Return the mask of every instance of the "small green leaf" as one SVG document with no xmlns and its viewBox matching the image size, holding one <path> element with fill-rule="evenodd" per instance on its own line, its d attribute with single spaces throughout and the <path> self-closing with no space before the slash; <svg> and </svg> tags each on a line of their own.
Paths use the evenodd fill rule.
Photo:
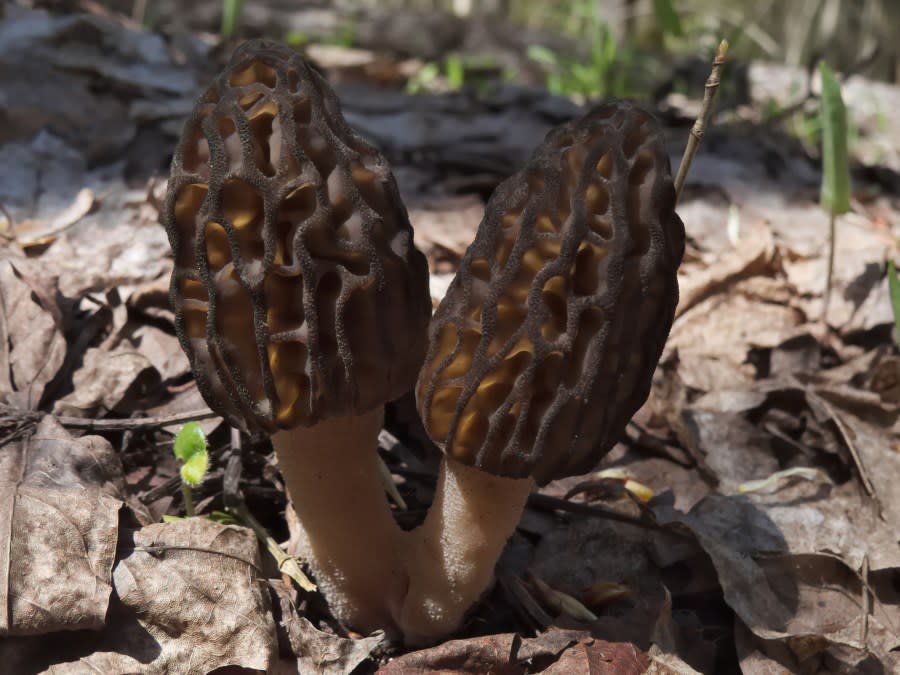
<svg viewBox="0 0 900 675">
<path fill-rule="evenodd" d="M 171 523 L 180 521 L 186 519 L 181 516 L 177 516 L 173 515 L 163 514 L 162 517 L 162 521 L 165 523 Z"/>
<path fill-rule="evenodd" d="M 302 31 L 292 31 L 285 36 L 285 42 L 293 48 L 298 49 L 306 45 L 310 42 L 310 36 L 306 33 Z"/>
<path fill-rule="evenodd" d="M 893 260 L 888 261 L 889 292 L 895 323 L 895 340 L 900 340 L 900 280 L 898 280 L 897 273 Z"/>
<path fill-rule="evenodd" d="M 824 61 L 819 64 L 822 83 L 821 110 L 823 174 L 820 201 L 822 207 L 836 216 L 850 211 L 850 181 L 847 144 L 848 130 L 846 109 L 842 100 L 840 84 Z"/>
<path fill-rule="evenodd" d="M 671 0 L 653 0 L 654 11 L 658 22 L 665 33 L 678 37 L 683 36 L 683 31 L 679 16 L 675 10 Z"/>
<path fill-rule="evenodd" d="M 202 481 L 208 468 L 208 457 L 205 451 L 196 454 L 185 461 L 180 470 L 182 481 L 189 486 L 194 487 L 198 486 Z"/>
<path fill-rule="evenodd" d="M 241 521 L 236 518 L 231 514 L 224 511 L 215 510 L 205 516 L 207 519 L 222 525 L 242 525 Z"/>
<path fill-rule="evenodd" d="M 557 65 L 558 61 L 557 55 L 553 51 L 546 47 L 541 45 L 530 45 L 527 50 L 527 54 L 528 58 L 539 63 L 552 66 Z"/>
<path fill-rule="evenodd" d="M 174 453 L 177 458 L 183 461 L 188 461 L 191 457 L 200 452 L 205 453 L 207 445 L 205 435 L 199 423 L 195 422 L 188 422 L 181 428 L 176 436 L 174 444 Z"/>
<path fill-rule="evenodd" d="M 174 455 L 184 463 L 180 471 L 183 482 L 191 486 L 196 486 L 201 483 L 208 467 L 207 441 L 201 426 L 196 422 L 189 422 L 183 426 L 177 435 L 174 444 Z"/>
<path fill-rule="evenodd" d="M 451 90 L 457 90 L 461 88 L 465 81 L 465 67 L 462 59 L 457 55 L 448 55 L 445 61 L 445 69 L 448 85 Z"/>
</svg>

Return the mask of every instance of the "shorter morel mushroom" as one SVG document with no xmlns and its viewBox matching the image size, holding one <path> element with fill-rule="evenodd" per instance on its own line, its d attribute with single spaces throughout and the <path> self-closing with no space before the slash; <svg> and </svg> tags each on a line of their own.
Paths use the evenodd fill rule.
<svg viewBox="0 0 900 675">
<path fill-rule="evenodd" d="M 430 326 L 431 345 L 416 390 L 425 429 L 445 453 L 435 501 L 412 547 L 411 583 L 401 624 L 406 636 L 425 641 L 451 631 L 490 582 L 495 561 L 515 527 L 531 486 L 587 471 L 616 443 L 628 421 L 648 397 L 652 375 L 672 323 L 678 295 L 676 272 L 684 250 L 684 227 L 674 210 L 675 195 L 661 129 L 649 113 L 623 102 L 597 107 L 582 118 L 550 133 L 525 168 L 499 186 L 490 199 L 480 228 Z"/>
<path fill-rule="evenodd" d="M 228 67 L 202 97 L 188 121 L 174 159 L 163 217 L 176 260 L 170 289 L 178 334 L 206 402 L 238 429 L 268 432 L 305 538 L 302 551 L 337 617 L 362 630 L 391 629 L 393 618 L 385 597 L 401 598 L 407 581 L 397 555 L 400 535 L 381 486 L 375 445 L 385 403 L 412 389 L 426 350 L 426 328 L 431 310 L 426 259 L 415 247 L 408 218 L 385 158 L 346 125 L 336 97 L 325 81 L 289 48 L 269 42 L 251 41 L 237 49 Z"/>
</svg>

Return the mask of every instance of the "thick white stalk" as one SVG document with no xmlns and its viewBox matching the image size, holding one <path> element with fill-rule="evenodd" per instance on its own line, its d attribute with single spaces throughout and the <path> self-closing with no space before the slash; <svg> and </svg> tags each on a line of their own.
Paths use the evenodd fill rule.
<svg viewBox="0 0 900 675">
<path fill-rule="evenodd" d="M 422 525 L 408 534 L 406 561 L 410 585 L 397 622 L 407 644 L 422 644 L 434 641 L 453 632 L 460 624 L 465 614 L 491 584 L 496 563 L 520 519 L 526 500 L 534 485 L 533 479 L 512 479 L 494 476 L 446 457 L 442 461 L 434 501 Z"/>
<path fill-rule="evenodd" d="M 309 563 L 317 583 L 335 616 L 351 628 L 366 634 L 379 628 L 397 636 L 395 618 L 406 589 L 406 577 L 400 544 L 404 534 L 395 523 L 381 482 L 376 448 L 377 436 L 382 424 L 383 410 L 379 409 L 359 416 L 328 419 L 310 428 L 297 428 L 273 434 L 272 441 L 289 495 L 303 531 L 299 554 Z"/>
</svg>

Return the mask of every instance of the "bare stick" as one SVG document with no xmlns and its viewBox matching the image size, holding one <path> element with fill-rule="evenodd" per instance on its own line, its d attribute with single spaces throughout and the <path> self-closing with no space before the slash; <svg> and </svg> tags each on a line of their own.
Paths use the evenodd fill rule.
<svg viewBox="0 0 900 675">
<path fill-rule="evenodd" d="M 724 65 L 729 43 L 723 39 L 718 46 L 716 55 L 713 61 L 711 71 L 705 85 L 704 96 L 700 113 L 691 130 L 687 145 L 675 180 L 676 200 L 679 198 L 694 157 L 697 152 L 705 134 L 713 109 L 720 82 L 721 71 Z"/>
<path fill-rule="evenodd" d="M 826 277 L 826 281 L 821 318 L 823 324 L 827 324 L 827 316 L 831 292 L 835 255 L 836 241 L 836 214 L 831 210 L 829 225 L 829 239 L 828 260 Z"/>
<path fill-rule="evenodd" d="M 119 431 L 177 425 L 192 421 L 213 418 L 219 416 L 209 409 L 205 409 L 161 417 L 132 418 L 124 419 L 94 419 L 65 416 L 54 416 L 63 427 L 83 429 L 90 431 Z M 0 405 L 0 425 L 12 423 L 36 423 L 47 414 L 41 411 L 27 410 Z"/>
<path fill-rule="evenodd" d="M 279 572 L 288 576 L 302 589 L 308 592 L 317 592 L 317 587 L 306 575 L 301 568 L 298 559 L 285 553 L 271 535 L 255 518 L 241 499 L 231 506 L 227 507 L 227 511 L 233 514 L 245 525 L 250 527 L 265 546 L 267 551 L 275 561 Z"/>
<path fill-rule="evenodd" d="M 231 432 L 231 446 L 223 482 L 223 499 L 226 511 L 231 514 L 243 524 L 251 528 L 265 548 L 267 553 L 273 558 L 279 571 L 293 579 L 306 592 L 315 592 L 317 588 L 303 571 L 297 558 L 287 555 L 262 524 L 255 518 L 246 505 L 239 487 L 242 464 L 242 439 L 238 430 L 232 427 Z"/>
</svg>

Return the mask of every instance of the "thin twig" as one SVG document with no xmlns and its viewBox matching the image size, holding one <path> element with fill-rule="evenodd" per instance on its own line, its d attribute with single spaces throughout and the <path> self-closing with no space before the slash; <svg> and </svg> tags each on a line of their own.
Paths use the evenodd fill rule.
<svg viewBox="0 0 900 675">
<path fill-rule="evenodd" d="M 871 605 L 869 581 L 869 563 L 868 554 L 864 553 L 860 572 L 862 593 L 862 604 L 860 634 L 860 644 L 867 645 L 869 626 L 869 615 L 871 611 Z"/>
<path fill-rule="evenodd" d="M 830 300 L 836 245 L 836 215 L 833 210 L 830 212 L 829 229 L 829 238 L 828 259 L 826 275 L 826 281 L 821 318 L 822 324 L 827 324 L 827 314 Z"/>
<path fill-rule="evenodd" d="M 378 458 L 380 479 L 385 490 L 394 502 L 401 510 L 406 511 L 408 507 L 394 482 L 390 469 L 379 454 Z"/>
<path fill-rule="evenodd" d="M 223 500 L 226 512 L 232 514 L 243 524 L 251 528 L 267 551 L 273 558 L 279 571 L 293 579 L 306 592 L 315 592 L 318 588 L 304 573 L 296 557 L 287 555 L 263 525 L 259 523 L 249 510 L 238 487 L 243 466 L 243 448 L 241 436 L 237 429 L 232 428 L 231 444 L 223 482 Z"/>
<path fill-rule="evenodd" d="M 0 203 L 0 213 L 6 218 L 6 229 L 8 229 L 8 233 L 0 232 L 3 238 L 13 241 L 16 241 L 16 228 L 15 223 L 10 213 L 2 203 Z"/>
<path fill-rule="evenodd" d="M 117 419 L 93 419 L 64 416 L 53 416 L 63 427 L 82 429 L 93 431 L 123 431 L 175 425 L 197 420 L 210 419 L 218 416 L 216 412 L 206 409 L 160 417 Z M 11 422 L 20 423 L 36 423 L 49 413 L 39 411 L 18 409 L 8 406 L 0 405 L 0 427 Z"/>
<path fill-rule="evenodd" d="M 693 541 L 693 537 L 685 533 L 659 525 L 655 523 L 622 513 L 603 507 L 567 500 L 538 493 L 532 493 L 528 499 L 528 506 L 541 509 L 548 509 L 565 511 L 576 514 L 596 517 L 628 524 L 645 529 L 662 532 L 677 537 Z"/>
<path fill-rule="evenodd" d="M 719 88 L 721 73 L 725 60 L 728 48 L 727 40 L 722 40 L 719 45 L 713 62 L 711 71 L 705 85 L 704 96 L 700 113 L 691 130 L 687 145 L 675 181 L 676 201 L 680 196 L 691 165 L 705 134 L 713 109 L 716 96 Z"/>
<path fill-rule="evenodd" d="M 239 501 L 236 505 L 227 507 L 227 511 L 233 514 L 243 523 L 253 529 L 257 536 L 263 543 L 267 551 L 275 560 L 278 570 L 292 579 L 304 590 L 308 592 L 317 592 L 317 587 L 305 574 L 301 568 L 298 560 L 294 556 L 290 556 L 285 553 L 271 535 L 255 518 L 243 502 Z"/>
</svg>

